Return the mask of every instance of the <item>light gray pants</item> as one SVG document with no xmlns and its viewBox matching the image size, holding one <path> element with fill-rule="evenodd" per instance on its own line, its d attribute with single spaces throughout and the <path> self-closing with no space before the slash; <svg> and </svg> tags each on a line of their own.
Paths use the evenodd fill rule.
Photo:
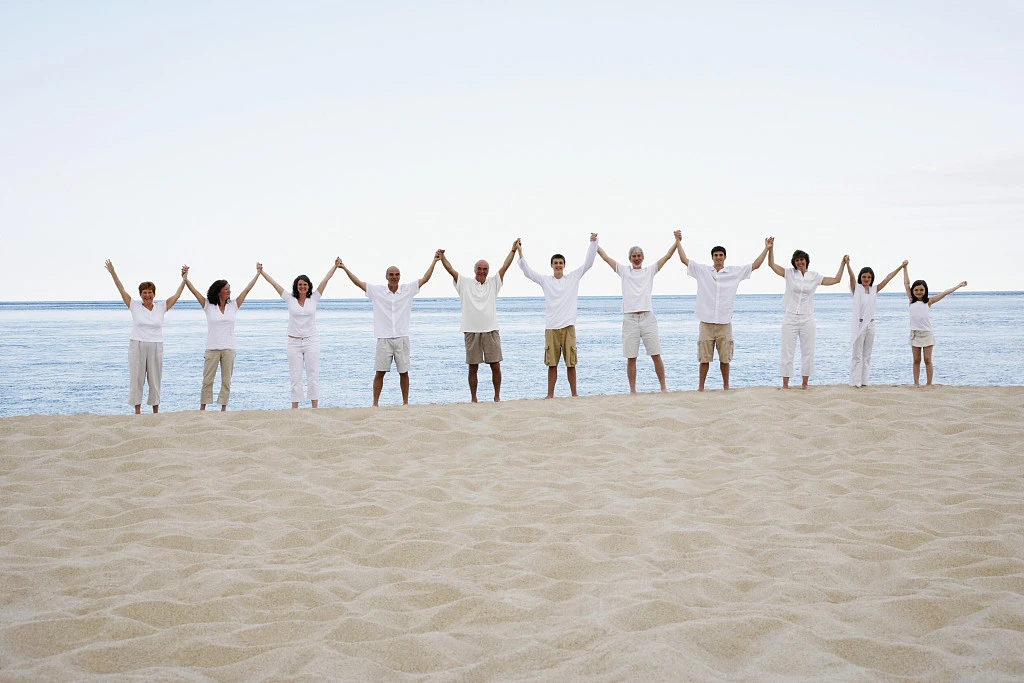
<svg viewBox="0 0 1024 683">
<path fill-rule="evenodd" d="M 128 405 L 134 406 L 141 405 L 142 401 L 144 383 L 148 381 L 149 390 L 147 404 L 151 406 L 160 405 L 160 386 L 162 373 L 163 351 L 163 342 L 145 342 L 134 340 L 129 340 L 129 355 L 130 387 Z"/>
<path fill-rule="evenodd" d="M 221 371 L 221 385 L 217 399 L 218 405 L 228 405 L 230 393 L 230 387 L 236 353 L 235 349 L 206 349 L 204 357 L 204 371 L 200 402 L 205 405 L 213 403 L 213 385 L 218 365 Z"/>
</svg>

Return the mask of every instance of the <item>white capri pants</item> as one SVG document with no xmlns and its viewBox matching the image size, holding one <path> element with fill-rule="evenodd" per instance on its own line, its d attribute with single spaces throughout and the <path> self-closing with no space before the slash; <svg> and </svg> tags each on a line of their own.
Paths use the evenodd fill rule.
<svg viewBox="0 0 1024 683">
<path fill-rule="evenodd" d="M 792 377 L 794 369 L 794 360 L 798 338 L 801 352 L 801 376 L 809 376 L 813 374 L 815 341 L 816 332 L 815 321 L 812 314 L 799 314 L 786 312 L 783 319 L 782 330 L 780 373 L 781 377 Z"/>
<path fill-rule="evenodd" d="M 144 383 L 148 382 L 149 389 L 147 404 L 151 406 L 160 405 L 160 386 L 162 374 L 163 350 L 163 342 L 146 342 L 135 340 L 129 340 L 129 358 L 130 384 L 128 405 L 134 406 L 142 404 L 143 391 Z"/>
<path fill-rule="evenodd" d="M 318 378 L 320 345 L 317 337 L 306 337 L 302 338 L 288 337 L 287 354 L 289 368 L 291 389 L 291 402 L 303 402 L 303 369 L 305 369 L 308 400 L 318 400 L 320 395 Z"/>
<path fill-rule="evenodd" d="M 855 339 L 851 346 L 852 355 L 849 385 L 858 387 L 867 385 L 869 381 L 872 348 L 875 335 L 875 322 L 871 320 L 861 334 Z"/>
</svg>

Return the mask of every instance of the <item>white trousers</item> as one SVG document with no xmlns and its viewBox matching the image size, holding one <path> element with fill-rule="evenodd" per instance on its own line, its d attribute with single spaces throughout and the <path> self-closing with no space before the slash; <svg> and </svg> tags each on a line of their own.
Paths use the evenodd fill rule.
<svg viewBox="0 0 1024 683">
<path fill-rule="evenodd" d="M 809 376 L 813 374 L 815 338 L 816 330 L 813 314 L 798 314 L 786 312 L 783 319 L 782 330 L 780 373 L 781 377 L 792 377 L 794 369 L 794 360 L 798 338 L 801 352 L 801 376 Z"/>
<path fill-rule="evenodd" d="M 305 370 L 308 400 L 318 400 L 320 395 L 318 378 L 320 347 L 318 337 L 310 337 L 300 338 L 288 337 L 287 354 L 289 368 L 291 388 L 291 402 L 303 402 L 303 368 Z"/>
<path fill-rule="evenodd" d="M 151 406 L 160 405 L 160 386 L 162 374 L 163 350 L 163 342 L 146 342 L 134 340 L 129 340 L 129 359 L 130 383 L 128 405 L 134 406 L 142 404 L 144 383 L 148 382 L 149 389 L 147 404 Z"/>
<path fill-rule="evenodd" d="M 875 321 L 870 321 L 862 333 L 854 341 L 851 346 L 852 357 L 849 384 L 851 386 L 863 386 L 868 384 L 870 372 L 870 360 L 875 334 Z"/>
</svg>

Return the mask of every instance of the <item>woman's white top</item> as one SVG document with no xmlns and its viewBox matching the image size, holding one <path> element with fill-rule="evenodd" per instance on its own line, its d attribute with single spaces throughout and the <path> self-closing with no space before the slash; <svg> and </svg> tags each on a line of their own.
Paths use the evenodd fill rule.
<svg viewBox="0 0 1024 683">
<path fill-rule="evenodd" d="M 162 328 L 166 309 L 166 301 L 154 301 L 152 310 L 146 309 L 141 300 L 131 299 L 129 306 L 133 324 L 130 336 L 130 340 L 146 342 L 163 342 Z"/>
<path fill-rule="evenodd" d="M 782 305 L 787 313 L 802 314 L 814 314 L 814 292 L 824 279 L 822 275 L 814 271 L 808 271 L 801 273 L 797 268 L 785 268 L 786 290 L 782 301 Z"/>
<path fill-rule="evenodd" d="M 316 337 L 315 313 L 318 301 L 321 297 L 320 292 L 314 289 L 306 299 L 304 305 L 300 306 L 297 299 L 288 291 L 283 291 L 281 297 L 287 304 L 289 312 L 288 336 L 300 338 Z"/>
<path fill-rule="evenodd" d="M 851 338 L 851 345 L 871 323 L 876 309 L 877 301 L 877 286 L 873 284 L 866 290 L 861 284 L 857 284 L 853 292 L 852 305 Z"/>
<path fill-rule="evenodd" d="M 910 330 L 933 332 L 933 327 L 930 320 L 930 308 L 928 304 L 921 301 L 915 301 L 909 305 L 910 323 Z"/>
<path fill-rule="evenodd" d="M 218 304 L 208 300 L 204 308 L 208 324 L 208 332 L 206 348 L 210 350 L 236 349 L 235 325 L 238 308 L 235 300 L 229 300 L 225 305 L 223 314 Z"/>
</svg>

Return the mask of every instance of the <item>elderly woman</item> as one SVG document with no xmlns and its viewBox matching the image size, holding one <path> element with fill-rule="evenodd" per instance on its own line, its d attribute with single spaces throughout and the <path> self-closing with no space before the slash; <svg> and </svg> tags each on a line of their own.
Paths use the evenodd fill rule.
<svg viewBox="0 0 1024 683">
<path fill-rule="evenodd" d="M 773 250 L 774 238 L 769 236 L 765 242 L 768 249 L 768 266 L 778 275 L 786 279 L 786 289 L 782 304 L 785 314 L 783 319 L 780 370 L 784 389 L 789 389 L 789 380 L 793 372 L 797 340 L 799 339 L 801 358 L 802 389 L 807 389 L 809 378 L 813 370 L 816 329 L 814 317 L 814 294 L 819 285 L 831 286 L 840 282 L 844 267 L 849 261 L 849 256 L 843 256 L 836 277 L 824 277 L 817 272 L 808 270 L 810 259 L 809 254 L 802 250 L 796 250 L 791 259 L 791 268 L 785 268 L 775 263 Z"/>
<path fill-rule="evenodd" d="M 303 399 L 303 368 L 305 372 L 307 388 L 306 395 L 313 408 L 318 408 L 319 390 L 318 376 L 320 347 L 317 334 L 315 319 L 317 304 L 331 278 L 342 263 L 340 257 L 336 257 L 334 264 L 325 276 L 317 288 L 313 290 L 311 280 L 305 275 L 298 275 L 293 282 L 292 291 L 289 293 L 261 268 L 260 273 L 274 288 L 287 304 L 289 313 L 287 355 L 290 375 L 292 408 L 296 410 Z"/>
<path fill-rule="evenodd" d="M 256 274 L 235 300 L 231 300 L 231 289 L 229 283 L 222 279 L 216 280 L 211 284 L 205 297 L 193 286 L 188 277 L 189 266 L 183 266 L 182 273 L 184 282 L 205 312 L 208 324 L 208 333 L 204 361 L 204 368 L 200 410 L 205 411 L 206 405 L 213 402 L 213 385 L 218 365 L 221 373 L 221 385 L 217 399 L 222 411 L 226 410 L 230 394 L 230 386 L 236 352 L 235 325 L 237 312 L 259 277 L 263 265 L 256 263 Z"/>
<path fill-rule="evenodd" d="M 139 284 L 140 300 L 133 300 L 125 290 L 118 277 L 111 261 L 107 260 L 104 265 L 112 277 L 125 305 L 129 308 L 133 323 L 129 341 L 129 364 L 130 376 L 129 405 L 133 405 L 136 414 L 140 414 L 144 383 L 149 383 L 148 402 L 154 414 L 159 412 L 160 390 L 163 356 L 163 322 L 165 313 L 172 308 L 184 290 L 185 284 L 183 279 L 174 295 L 163 301 L 155 301 L 156 285 L 147 280 Z"/>
</svg>

